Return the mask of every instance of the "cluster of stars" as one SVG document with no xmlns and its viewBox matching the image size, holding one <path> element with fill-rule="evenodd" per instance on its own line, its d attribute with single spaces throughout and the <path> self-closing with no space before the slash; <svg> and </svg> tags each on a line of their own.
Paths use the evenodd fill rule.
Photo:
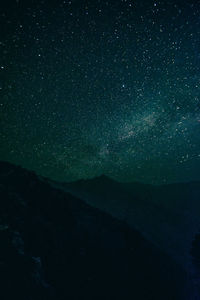
<svg viewBox="0 0 200 300">
<path fill-rule="evenodd" d="M 128 0 L 104 1 L 60 1 L 55 5 L 43 0 L 34 5 L 17 1 L 10 6 L 5 6 L 1 14 L 5 29 L 1 37 L 0 46 L 2 53 L 0 65 L 1 121 L 3 130 L 0 135 L 1 148 L 0 153 L 2 159 L 21 164 L 41 174 L 59 180 L 72 180 L 97 176 L 103 173 L 119 180 L 134 180 L 155 183 L 199 179 L 198 170 L 200 166 L 200 140 L 198 136 L 200 125 L 199 98 L 200 92 L 200 61 L 199 48 L 200 22 L 198 17 L 200 8 L 196 1 L 180 3 L 176 1 L 132 1 Z"/>
</svg>

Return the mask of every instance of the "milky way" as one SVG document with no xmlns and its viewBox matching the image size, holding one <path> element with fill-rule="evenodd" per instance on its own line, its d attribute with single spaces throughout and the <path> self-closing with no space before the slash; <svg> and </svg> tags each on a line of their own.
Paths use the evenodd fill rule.
<svg viewBox="0 0 200 300">
<path fill-rule="evenodd" d="M 200 1 L 95 1 L 58 1 L 52 2 L 40 1 L 18 1 L 4 5 L 1 15 L 1 35 L 0 47 L 1 79 L 0 83 L 1 103 L 0 159 L 14 162 L 53 179 L 70 181 L 82 178 L 90 178 L 103 173 L 118 180 L 125 181 L 139 181 L 156 184 L 200 179 L 200 17 Z"/>
</svg>

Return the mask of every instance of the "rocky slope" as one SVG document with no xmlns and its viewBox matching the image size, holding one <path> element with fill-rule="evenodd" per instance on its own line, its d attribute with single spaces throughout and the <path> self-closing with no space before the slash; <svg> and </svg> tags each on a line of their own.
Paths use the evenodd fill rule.
<svg viewBox="0 0 200 300">
<path fill-rule="evenodd" d="M 160 186 L 155 186 L 136 183 L 123 183 L 117 182 L 105 176 L 101 176 L 90 180 L 82 180 L 71 183 L 63 183 L 59 188 L 68 191 L 84 200 L 89 204 L 93 206 L 109 213 L 115 217 L 128 223 L 132 228 L 136 228 L 149 240 L 171 256 L 187 270 L 191 270 L 192 266 L 192 262 L 190 253 L 193 241 L 200 228 L 200 182 L 179 183 Z"/>
<path fill-rule="evenodd" d="M 0 265 L 1 299 L 40 300 L 85 299 L 89 300 L 102 299 L 170 300 L 189 299 L 186 293 L 187 287 L 185 272 L 176 263 L 146 240 L 136 231 L 130 228 L 124 223 L 115 219 L 109 215 L 91 207 L 73 196 L 51 186 L 33 173 L 8 163 L 0 162 Z"/>
</svg>

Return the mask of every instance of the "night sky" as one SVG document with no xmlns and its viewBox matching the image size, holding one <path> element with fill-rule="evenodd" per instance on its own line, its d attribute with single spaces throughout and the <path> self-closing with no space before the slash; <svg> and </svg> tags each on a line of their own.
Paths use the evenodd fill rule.
<svg viewBox="0 0 200 300">
<path fill-rule="evenodd" d="M 84 178 L 89 178 L 104 174 L 121 181 L 137 181 L 157 184 L 181 181 L 200 180 L 200 1 L 195 0 L 179 1 L 124 0 L 56 1 L 17 1 L 4 2 L 0 15 L 0 122 L 1 126 L 0 137 L 0 159 L 22 165 L 52 179 L 69 181 Z"/>
</svg>

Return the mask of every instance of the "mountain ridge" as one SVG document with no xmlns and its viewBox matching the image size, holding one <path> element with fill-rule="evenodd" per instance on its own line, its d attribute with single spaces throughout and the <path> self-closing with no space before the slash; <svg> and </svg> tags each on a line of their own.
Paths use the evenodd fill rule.
<svg viewBox="0 0 200 300">
<path fill-rule="evenodd" d="M 181 182 L 156 186 L 137 183 L 119 183 L 113 180 L 111 181 L 104 176 L 102 181 L 102 177 L 69 183 L 64 183 L 59 186 L 62 190 L 69 191 L 79 197 L 91 205 L 109 213 L 115 217 L 128 223 L 132 228 L 136 228 L 149 240 L 172 256 L 177 261 L 188 270 L 192 264 L 190 254 L 190 250 L 193 241 L 200 228 L 200 181 L 193 181 L 186 183 Z M 164 238 L 166 236 L 169 238 Z"/>
<path fill-rule="evenodd" d="M 186 292 L 184 288 L 187 284 L 186 273 L 170 258 L 143 238 L 140 233 L 132 229 L 122 222 L 105 213 L 93 208 L 79 199 L 67 193 L 53 187 L 39 178 L 36 174 L 25 169 L 10 164 L 0 163 L 0 239 L 2 247 L 0 249 L 0 279 L 2 284 L 1 299 L 10 300 L 15 296 L 23 300 L 63 300 L 67 298 L 75 300 L 84 299 L 90 300 L 97 299 L 125 299 L 148 300 L 172 299 L 181 300 L 185 298 Z"/>
</svg>

